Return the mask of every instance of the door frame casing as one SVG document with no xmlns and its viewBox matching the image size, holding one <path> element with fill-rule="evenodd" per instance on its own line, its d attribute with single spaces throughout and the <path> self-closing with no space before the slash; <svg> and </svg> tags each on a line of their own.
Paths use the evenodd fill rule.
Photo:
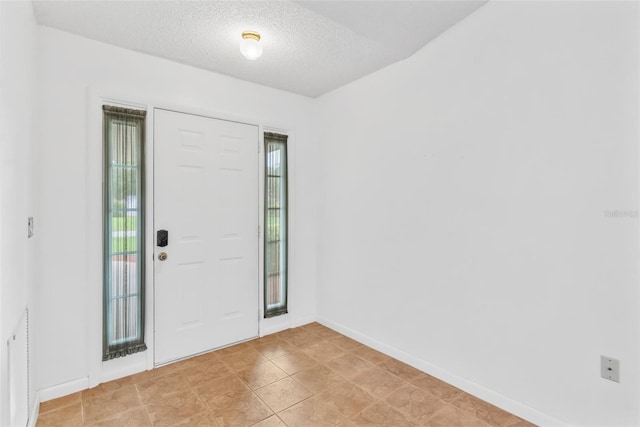
<svg viewBox="0 0 640 427">
<path fill-rule="evenodd" d="M 87 91 L 87 144 L 85 156 L 86 198 L 86 227 L 85 240 L 87 257 L 85 276 L 88 285 L 86 311 L 88 343 L 88 372 L 86 386 L 93 387 L 101 383 L 154 368 L 155 293 L 153 253 L 155 249 L 153 220 L 154 216 L 154 113 L 156 108 L 257 126 L 259 134 L 258 177 L 258 202 L 259 234 L 258 274 L 256 285 L 258 289 L 258 335 L 262 336 L 292 327 L 294 317 L 290 314 L 295 311 L 295 294 L 291 286 L 295 272 L 294 238 L 295 234 L 295 192 L 289 192 L 289 245 L 290 249 L 289 268 L 289 314 L 265 320 L 262 301 L 264 294 L 263 280 L 264 218 L 260 213 L 264 207 L 264 131 L 287 134 L 289 138 L 289 186 L 295 188 L 295 129 L 291 126 L 265 125 L 263 120 L 248 116 L 240 116 L 204 108 L 178 104 L 174 102 L 116 89 L 89 87 Z M 145 339 L 148 351 L 105 362 L 102 361 L 102 229 L 103 223 L 102 192 L 95 189 L 102 189 L 103 160 L 102 139 L 102 104 L 110 104 L 147 110 L 145 150 L 145 200 L 146 220 L 145 232 L 146 264 Z M 69 393 L 80 391 L 70 389 Z"/>
</svg>

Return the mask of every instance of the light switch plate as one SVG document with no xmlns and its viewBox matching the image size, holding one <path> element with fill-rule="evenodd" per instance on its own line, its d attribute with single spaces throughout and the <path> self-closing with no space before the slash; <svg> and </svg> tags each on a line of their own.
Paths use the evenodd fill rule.
<svg viewBox="0 0 640 427">
<path fill-rule="evenodd" d="M 601 377 L 615 382 L 620 382 L 619 378 L 620 372 L 620 365 L 619 360 L 615 359 L 605 356 L 601 356 Z"/>
</svg>

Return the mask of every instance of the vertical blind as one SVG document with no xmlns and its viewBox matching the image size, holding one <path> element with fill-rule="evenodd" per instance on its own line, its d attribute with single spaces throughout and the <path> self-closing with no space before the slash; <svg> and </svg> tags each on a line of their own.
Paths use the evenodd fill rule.
<svg viewBox="0 0 640 427">
<path fill-rule="evenodd" d="M 144 339 L 144 164 L 144 147 L 145 111 L 129 109 L 104 105 L 103 109 L 104 179 L 104 208 L 103 221 L 104 239 L 103 324 L 103 361 L 146 350 Z"/>
<path fill-rule="evenodd" d="M 265 318 L 287 313 L 287 230 L 288 211 L 287 188 L 287 136 L 274 133 L 264 133 L 265 151 L 265 249 L 264 272 Z"/>
</svg>

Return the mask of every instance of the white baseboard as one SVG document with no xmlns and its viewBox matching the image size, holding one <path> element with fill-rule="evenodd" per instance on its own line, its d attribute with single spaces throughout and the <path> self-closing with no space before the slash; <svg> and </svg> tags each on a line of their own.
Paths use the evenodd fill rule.
<svg viewBox="0 0 640 427">
<path fill-rule="evenodd" d="M 273 334 L 290 328 L 291 326 L 291 318 L 289 314 L 284 315 L 270 318 L 261 319 L 259 327 L 259 336 L 261 337 Z"/>
<path fill-rule="evenodd" d="M 567 424 L 561 421 L 484 387 L 478 384 L 460 377 L 428 362 L 397 349 L 347 327 L 318 315 L 317 321 L 322 324 L 387 355 L 399 360 L 481 399 L 530 422 L 542 426 L 567 426 Z"/>
<path fill-rule="evenodd" d="M 147 356 L 146 352 L 140 352 L 126 357 L 117 358 L 107 361 L 102 362 L 100 373 L 96 384 L 88 384 L 92 387 L 97 386 L 96 385 L 139 373 L 147 370 Z"/>
<path fill-rule="evenodd" d="M 316 321 L 317 320 L 316 316 L 307 316 L 305 317 L 295 318 L 292 324 L 292 327 L 297 327 L 305 325 Z"/>
<path fill-rule="evenodd" d="M 316 321 L 316 316 L 296 317 L 292 317 L 289 313 L 284 315 L 267 319 L 263 319 L 260 323 L 260 337 L 283 331 L 292 328 L 298 327 Z"/>
<path fill-rule="evenodd" d="M 68 395 L 80 391 L 85 390 L 89 388 L 89 382 L 88 377 L 78 379 L 54 386 L 42 389 L 38 392 L 38 396 L 39 402 L 43 402 Z"/>
</svg>

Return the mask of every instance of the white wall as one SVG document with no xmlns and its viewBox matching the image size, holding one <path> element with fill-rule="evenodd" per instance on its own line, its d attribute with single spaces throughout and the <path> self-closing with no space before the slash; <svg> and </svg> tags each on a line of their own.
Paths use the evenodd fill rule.
<svg viewBox="0 0 640 427">
<path fill-rule="evenodd" d="M 0 3 L 0 332 L 0 425 L 8 425 L 7 354 L 6 343 L 27 306 L 31 306 L 33 292 L 34 242 L 37 237 L 27 240 L 27 217 L 35 214 L 33 168 L 32 158 L 34 141 L 34 91 L 36 52 L 36 25 L 30 2 L 4 2 Z"/>
<path fill-rule="evenodd" d="M 40 286 L 38 290 L 40 318 L 47 319 L 37 326 L 41 352 L 36 359 L 40 375 L 39 387 L 45 391 L 44 398 L 52 398 L 85 384 L 95 358 L 96 331 L 91 325 L 94 313 L 101 310 L 99 300 L 87 302 L 91 294 L 101 287 L 100 253 L 93 257 L 95 242 L 87 241 L 86 236 L 100 236 L 100 182 L 96 181 L 94 190 L 86 192 L 86 184 L 100 174 L 100 127 L 91 125 L 90 115 L 96 96 L 118 97 L 133 102 L 160 102 L 193 110 L 217 113 L 262 125 L 284 128 L 295 134 L 292 200 L 292 248 L 301 247 L 291 261 L 291 292 L 289 321 L 294 325 L 315 319 L 315 253 L 307 248 L 315 248 L 315 202 L 308 195 L 315 186 L 313 142 L 315 137 L 312 124 L 314 109 L 313 100 L 89 40 L 45 27 L 39 27 L 39 67 L 41 76 L 39 90 L 39 116 L 41 121 L 38 149 L 38 168 L 40 209 L 39 230 Z M 134 357 L 113 361 L 123 373 L 133 364 Z"/>
<path fill-rule="evenodd" d="M 490 2 L 412 57 L 320 98 L 319 150 L 323 169 L 318 227 L 318 315 L 323 321 L 536 422 L 584 425 L 636 425 L 640 424 L 638 238 L 638 99 L 638 6 L 636 2 Z M 599 358 L 602 354 L 621 359 L 621 383 L 600 379 Z M 614 209 L 632 217 L 612 218 L 605 213 Z"/>
<path fill-rule="evenodd" d="M 96 232 L 94 197 L 86 192 L 87 177 L 96 175 L 95 139 L 87 116 L 93 94 L 131 93 L 134 98 L 165 100 L 182 106 L 250 119 L 265 126 L 292 127 L 297 137 L 293 248 L 298 247 L 292 269 L 293 314 L 300 322 L 314 317 L 317 293 L 320 319 L 537 423 L 559 421 L 580 425 L 638 425 L 639 378 L 638 207 L 638 19 L 637 3 L 578 2 L 491 2 L 409 59 L 331 93 L 316 101 L 113 47 L 46 28 L 39 28 L 38 144 L 37 291 L 38 385 L 42 390 L 88 377 L 92 337 L 87 321 L 98 307 L 87 307 L 88 293 L 101 285 L 90 268 L 86 234 Z M 5 241 L 6 233 L 19 233 L 27 213 L 6 212 L 5 201 L 21 197 L 15 189 L 5 197 L 5 173 L 17 184 L 30 175 L 4 167 L 6 140 L 3 133 L 1 237 L 2 327 L 5 332 L 5 277 L 22 277 L 5 271 L 6 265 L 28 271 L 18 236 Z M 622 379 L 619 385 L 598 378 L 601 353 L 621 359 Z M 6 151 L 25 160 L 24 146 L 12 146 Z M 616 210 L 632 217 L 613 218 L 605 213 Z"/>
</svg>

